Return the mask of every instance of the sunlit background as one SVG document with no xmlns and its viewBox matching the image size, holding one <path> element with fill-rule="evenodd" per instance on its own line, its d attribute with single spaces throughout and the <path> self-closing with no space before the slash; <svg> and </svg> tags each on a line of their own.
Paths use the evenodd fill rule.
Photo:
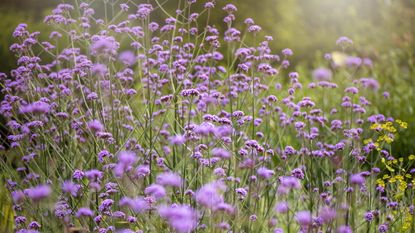
<svg viewBox="0 0 415 233">
<path fill-rule="evenodd" d="M 415 46 L 414 42 L 415 30 L 415 1 L 411 0 L 258 0 L 217 0 L 217 7 L 221 7 L 227 3 L 233 3 L 239 8 L 237 15 L 241 24 L 246 17 L 252 17 L 257 24 L 261 25 L 264 35 L 272 35 L 274 39 L 272 46 L 276 51 L 288 47 L 294 50 L 295 55 L 293 59 L 294 66 L 290 69 L 296 69 L 305 78 L 309 77 L 313 69 L 321 65 L 323 54 L 336 49 L 335 42 L 338 37 L 347 36 L 354 41 L 353 53 L 360 56 L 370 57 L 375 63 L 373 77 L 378 79 L 384 89 L 389 89 L 392 95 L 391 100 L 386 103 L 380 102 L 376 104 L 380 111 L 402 119 L 408 122 L 412 128 L 406 131 L 395 145 L 398 152 L 404 154 L 415 152 L 415 133 L 413 129 L 415 122 L 414 110 L 415 102 L 415 61 Z M 0 71 L 8 73 L 15 65 L 15 58 L 10 55 L 8 49 L 12 42 L 11 33 L 19 23 L 24 22 L 28 24 L 31 31 L 42 31 L 44 39 L 47 39 L 47 31 L 52 30 L 42 23 L 43 17 L 49 13 L 53 6 L 64 0 L 0 0 L 0 7 L 0 54 L 1 58 Z M 171 12 L 175 10 L 179 0 L 158 0 L 166 10 Z M 222 11 L 214 11 L 212 18 L 219 29 L 224 26 Z M 115 6 L 121 4 L 120 0 L 106 0 Z M 167 17 L 160 12 L 154 17 L 161 19 Z M 154 4 L 156 0 L 148 0 Z M 140 3 L 135 0 L 129 2 Z M 205 0 L 198 0 L 201 4 Z"/>
<path fill-rule="evenodd" d="M 398 49 L 413 49 L 415 14 L 415 1 L 411 0 L 288 0 L 281 1 L 274 0 L 221 0 L 217 1 L 219 6 L 229 2 L 237 5 L 239 9 L 237 16 L 241 19 L 251 17 L 264 29 L 264 33 L 274 36 L 276 40 L 273 46 L 277 49 L 288 47 L 292 48 L 297 54 L 296 59 L 310 64 L 317 51 L 330 51 L 336 46 L 333 42 L 340 36 L 347 36 L 353 39 L 359 51 L 367 53 L 373 56 L 379 56 L 383 53 Z M 13 58 L 8 59 L 8 47 L 11 43 L 11 32 L 18 23 L 27 21 L 32 28 L 40 29 L 44 26 L 39 23 L 55 4 L 62 2 L 62 0 L 0 0 L 0 9 L 1 19 L 0 24 L 1 29 L 0 46 L 2 61 L 0 65 L 0 70 L 8 70 L 14 66 Z M 165 1 L 159 0 L 167 10 L 174 10 L 178 1 L 174 0 Z M 216 14 L 212 17 L 217 21 L 216 26 L 223 26 L 221 15 Z M 110 0 L 116 4 L 121 1 Z M 223 14 L 220 10 L 215 13 Z"/>
</svg>

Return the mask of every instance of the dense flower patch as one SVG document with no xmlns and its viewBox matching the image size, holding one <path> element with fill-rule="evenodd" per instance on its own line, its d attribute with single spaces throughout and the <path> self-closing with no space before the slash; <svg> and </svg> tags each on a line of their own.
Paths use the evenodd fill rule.
<svg viewBox="0 0 415 233">
<path fill-rule="evenodd" d="M 288 48 L 276 53 L 269 48 L 272 36 L 261 37 L 261 28 L 250 18 L 237 22 L 236 17 L 237 7 L 229 3 L 222 9 L 216 9 L 214 1 L 205 1 L 200 12 L 194 12 L 196 1 L 183 2 L 172 16 L 159 3 L 135 5 L 131 2 L 116 4 L 107 1 L 90 3 L 60 4 L 44 22 L 57 30 L 50 33 L 50 41 L 38 41 L 39 32 L 30 33 L 26 24 L 20 24 L 13 34 L 17 42 L 9 48 L 18 58 L 18 67 L 0 78 L 4 98 L 1 102 L 0 112 L 7 120 L 9 148 L 16 156 L 8 155 L 2 165 L 15 214 L 15 228 L 17 232 L 61 232 L 75 229 L 94 232 L 279 232 L 414 232 L 413 180 L 411 167 L 415 156 L 397 158 L 390 149 L 390 145 L 408 125 L 404 122 L 378 113 L 369 98 L 384 98 L 386 102 L 389 95 L 371 75 L 372 60 L 347 53 L 354 43 L 348 37 L 341 37 L 336 41 L 340 51 L 324 55 L 328 66 L 315 69 L 309 78 L 290 70 L 289 58 L 295 54 Z M 208 22 L 212 10 L 222 10 L 227 30 L 221 31 Z M 112 17 L 98 18 L 94 10 L 100 3 L 113 10 Z M 154 11 L 163 11 L 167 16 L 163 22 L 155 22 L 150 15 Z"/>
</svg>

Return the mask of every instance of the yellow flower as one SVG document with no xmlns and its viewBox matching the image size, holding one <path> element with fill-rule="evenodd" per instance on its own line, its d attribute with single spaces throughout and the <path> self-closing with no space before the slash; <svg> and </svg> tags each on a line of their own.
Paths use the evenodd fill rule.
<svg viewBox="0 0 415 233">
<path fill-rule="evenodd" d="M 372 139 L 371 138 L 367 138 L 369 139 L 366 139 L 363 141 L 365 145 L 370 143 L 371 141 L 372 143 Z"/>
<path fill-rule="evenodd" d="M 381 150 L 380 146 L 378 142 L 375 142 L 374 145 L 377 149 L 379 152 Z"/>
<path fill-rule="evenodd" d="M 394 133 L 397 131 L 395 127 L 394 127 L 392 122 L 388 122 L 379 126 L 381 127 L 381 128 L 389 132 Z"/>
<path fill-rule="evenodd" d="M 411 156 L 410 154 L 408 159 L 411 160 L 415 160 L 415 155 L 411 154 Z"/>
<path fill-rule="evenodd" d="M 377 185 L 381 186 L 381 187 L 385 188 L 385 182 L 381 179 L 377 179 L 376 181 Z"/>
<path fill-rule="evenodd" d="M 399 190 L 403 192 L 404 191 L 405 191 L 407 187 L 407 183 L 405 181 L 401 181 L 398 187 Z"/>
<path fill-rule="evenodd" d="M 404 232 L 410 229 L 412 224 L 412 216 L 407 209 L 405 216 L 404 221 L 404 222 L 402 226 L 402 231 L 400 232 Z"/>
<path fill-rule="evenodd" d="M 408 125 L 408 123 L 400 120 L 398 118 L 396 121 L 399 125 L 401 128 L 406 129 L 407 129 Z"/>
<path fill-rule="evenodd" d="M 401 175 L 397 175 L 394 177 L 398 180 L 404 180 L 404 177 Z"/>
<path fill-rule="evenodd" d="M 383 136 L 379 136 L 377 140 L 378 142 L 382 142 L 383 141 L 387 143 L 387 144 L 391 144 L 393 142 L 393 138 L 389 137 L 391 136 L 385 135 L 381 135 Z"/>
<path fill-rule="evenodd" d="M 370 129 L 375 130 L 379 128 L 382 128 L 380 124 L 376 123 L 374 124 L 372 124 L 370 128 Z"/>
</svg>

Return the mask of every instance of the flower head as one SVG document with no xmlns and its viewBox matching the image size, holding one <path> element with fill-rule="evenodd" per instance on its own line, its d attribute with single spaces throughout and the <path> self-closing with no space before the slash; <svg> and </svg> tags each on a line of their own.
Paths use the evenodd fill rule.
<svg viewBox="0 0 415 233">
<path fill-rule="evenodd" d="M 168 221 L 171 227 L 180 233 L 189 233 L 196 227 L 197 223 L 197 216 L 195 210 L 194 210 L 190 207 L 186 205 L 179 205 L 167 206 L 163 205 L 163 206 L 158 207 L 158 212 L 160 216 Z"/>
<path fill-rule="evenodd" d="M 156 180 L 158 184 L 165 186 L 180 187 L 182 183 L 182 179 L 178 174 L 171 172 L 165 172 L 158 175 Z"/>
<path fill-rule="evenodd" d="M 51 189 L 49 185 L 40 185 L 35 187 L 34 187 L 24 190 L 25 194 L 32 200 L 36 202 L 41 200 L 49 196 L 52 190 Z"/>
</svg>

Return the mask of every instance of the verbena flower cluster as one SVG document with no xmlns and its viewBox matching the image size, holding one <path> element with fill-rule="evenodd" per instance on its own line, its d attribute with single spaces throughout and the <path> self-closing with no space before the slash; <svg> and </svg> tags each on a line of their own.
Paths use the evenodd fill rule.
<svg viewBox="0 0 415 233">
<path fill-rule="evenodd" d="M 371 73 L 372 61 L 368 58 L 345 54 L 354 44 L 347 36 L 336 40 L 341 52 L 325 54 L 326 67 L 318 67 L 311 73 L 300 74 L 291 70 L 289 58 L 295 54 L 288 48 L 276 53 L 270 50 L 271 36 L 263 36 L 261 29 L 251 18 L 236 20 L 237 7 L 231 4 L 219 8 L 214 1 L 198 2 L 180 2 L 175 14 L 170 14 L 155 0 L 153 4 L 115 3 L 108 1 L 97 1 L 58 5 L 43 21 L 54 30 L 47 41 L 40 41 L 38 32 L 30 32 L 26 24 L 20 24 L 13 33 L 16 43 L 9 48 L 18 58 L 16 70 L 0 75 L 3 97 L 0 112 L 7 120 L 9 148 L 10 152 L 2 166 L 15 215 L 15 231 L 20 233 L 77 231 L 104 232 L 276 232 L 337 232 L 414 232 L 413 181 L 410 166 L 415 157 L 397 159 L 389 146 L 407 126 L 405 122 L 380 114 L 370 102 L 370 98 L 390 98 Z M 223 26 L 219 28 L 209 24 L 211 11 L 223 11 Z M 100 4 L 105 5 L 105 13 L 113 11 L 112 17 L 101 17 L 94 12 Z M 155 10 L 166 16 L 165 21 L 158 21 L 151 16 Z"/>
</svg>

